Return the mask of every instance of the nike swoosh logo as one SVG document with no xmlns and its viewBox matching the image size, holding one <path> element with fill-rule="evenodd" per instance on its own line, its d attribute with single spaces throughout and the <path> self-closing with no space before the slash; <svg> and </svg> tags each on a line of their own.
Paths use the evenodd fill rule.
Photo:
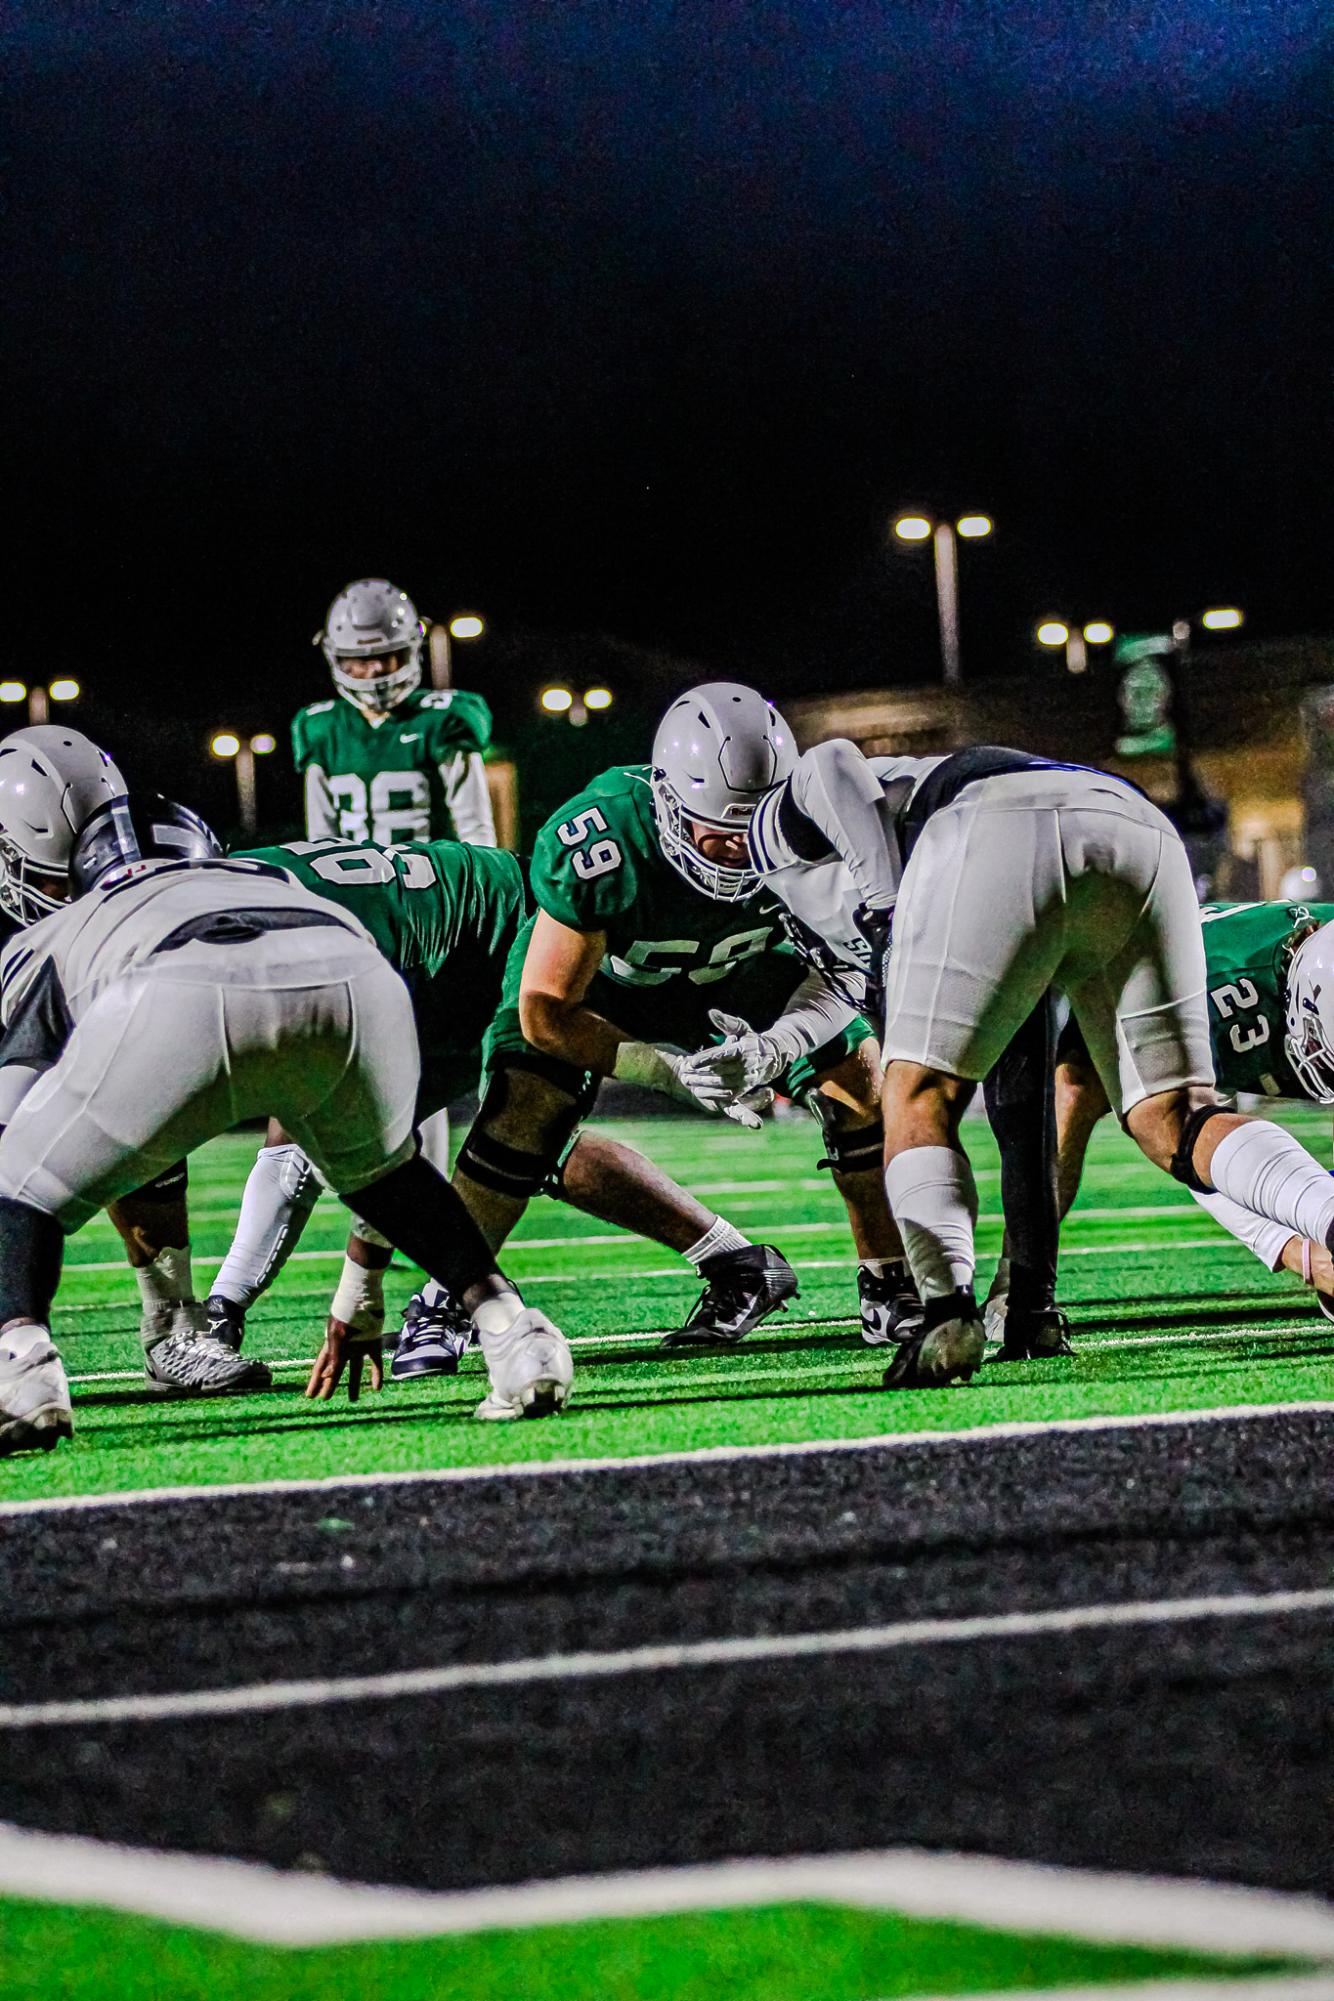
<svg viewBox="0 0 1334 2001">
<path fill-rule="evenodd" d="M 406 743 L 420 741 L 420 733 L 401 733 L 400 742 Z"/>
</svg>

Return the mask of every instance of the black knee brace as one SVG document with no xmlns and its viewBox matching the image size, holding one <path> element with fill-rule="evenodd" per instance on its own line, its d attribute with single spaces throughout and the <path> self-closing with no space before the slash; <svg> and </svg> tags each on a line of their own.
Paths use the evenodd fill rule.
<svg viewBox="0 0 1334 2001">
<path fill-rule="evenodd" d="M 175 1200 L 185 1195 L 188 1185 L 188 1170 L 186 1161 L 181 1161 L 130 1192 L 125 1199 L 139 1198 L 161 1201 Z"/>
<path fill-rule="evenodd" d="M 815 1091 L 808 1101 L 821 1127 L 826 1153 L 817 1163 L 817 1167 L 843 1173 L 869 1172 L 883 1167 L 884 1141 L 883 1120 L 878 1114 L 871 1123 L 852 1128 L 843 1127 L 838 1122 L 838 1107 Z"/>
<path fill-rule="evenodd" d="M 1193 1167 L 1193 1151 L 1203 1126 L 1214 1116 L 1229 1114 L 1229 1106 L 1214 1104 L 1195 1108 L 1188 1113 L 1183 1123 L 1181 1138 L 1170 1165 L 1170 1171 L 1173 1176 L 1194 1192 L 1204 1194 L 1215 1192 L 1212 1185 L 1201 1178 Z"/>
<path fill-rule="evenodd" d="M 570 1066 L 536 1056 L 519 1058 L 491 1075 L 479 1111 L 459 1152 L 456 1165 L 478 1185 L 518 1200 L 527 1200 L 540 1192 L 559 1193 L 560 1175 L 582 1119 L 596 1095 L 599 1081 L 584 1075 L 571 1091 Z M 554 1107 L 535 1134 L 533 1147 L 518 1147 L 494 1137 L 487 1126 L 504 1112 L 509 1099 L 508 1071 L 525 1070 L 544 1077 L 572 1096 L 568 1107 Z"/>
<path fill-rule="evenodd" d="M 48 1324 L 51 1304 L 58 1285 L 63 1254 L 63 1232 L 54 1218 L 12 1198 L 0 1196 L 0 1327 L 14 1319 L 30 1319 Z"/>
</svg>

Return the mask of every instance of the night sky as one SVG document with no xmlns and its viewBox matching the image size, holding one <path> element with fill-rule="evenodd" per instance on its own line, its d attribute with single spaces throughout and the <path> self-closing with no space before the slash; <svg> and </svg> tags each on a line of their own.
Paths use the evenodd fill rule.
<svg viewBox="0 0 1334 2001">
<path fill-rule="evenodd" d="M 369 5 L 10 1 L 5 56 L 6 396 L 11 436 L 6 672 L 80 662 L 87 683 L 147 710 L 277 727 L 324 683 L 309 640 L 334 589 L 356 574 L 389 573 L 434 614 L 480 607 L 498 632 L 605 633 L 752 676 L 776 691 L 928 677 L 936 669 L 928 562 L 889 547 L 885 524 L 902 503 L 991 510 L 999 533 L 964 556 L 966 671 L 1023 671 L 1034 618 L 1050 609 L 1142 628 L 1220 600 L 1245 604 L 1256 635 L 1329 629 L 1331 196 L 1334 17 L 1327 0 L 1176 0 L 1176 5 L 717 0 L 426 0 Z M 504 708 L 532 691 L 488 687 L 482 654 L 473 675 Z"/>
</svg>

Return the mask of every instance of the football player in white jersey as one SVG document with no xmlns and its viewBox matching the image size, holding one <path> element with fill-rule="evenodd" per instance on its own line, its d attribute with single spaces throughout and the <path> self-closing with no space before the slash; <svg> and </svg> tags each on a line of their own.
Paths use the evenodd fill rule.
<svg viewBox="0 0 1334 2001">
<path fill-rule="evenodd" d="M 903 1344 L 884 1378 L 890 1388 L 969 1378 L 982 1360 L 986 1337 L 974 1292 L 976 1191 L 959 1124 L 975 1089 L 1050 988 L 1066 993 L 1109 1098 L 1146 1156 L 1192 1188 L 1212 1189 L 1320 1244 L 1334 1235 L 1334 1182 L 1292 1136 L 1271 1123 L 1237 1115 L 1220 1102 L 1214 1080 L 1205 999 L 1205 960 L 1193 880 L 1183 845 L 1168 821 L 1136 788 L 1099 771 L 1058 765 L 1017 752 L 979 746 L 942 759 L 865 759 L 851 742 L 819 744 L 756 807 L 743 840 L 731 837 L 793 914 L 811 952 L 884 980 L 886 1188 L 926 1310 L 921 1330 Z"/>
<path fill-rule="evenodd" d="M 420 1068 L 407 989 L 357 921 L 263 864 L 224 858 L 198 817 L 168 802 L 118 797 L 97 808 L 76 839 L 69 865 L 70 901 L 11 939 L 0 956 L 0 1066 L 20 1071 L 24 1088 L 0 1138 L 0 1453 L 53 1445 L 72 1431 L 68 1384 L 48 1327 L 66 1236 L 104 1206 L 244 1118 L 275 1112 L 339 1194 L 462 1299 L 474 1316 L 491 1382 L 478 1416 L 503 1419 L 549 1414 L 563 1407 L 573 1377 L 568 1346 L 545 1316 L 524 1307 L 453 1191 L 418 1152 L 411 1124 Z M 306 1390 L 327 1399 L 350 1361 L 354 1388 L 365 1356 L 354 1343 L 329 1335 Z M 370 1358 L 373 1388 L 380 1375 L 377 1345 Z"/>
</svg>

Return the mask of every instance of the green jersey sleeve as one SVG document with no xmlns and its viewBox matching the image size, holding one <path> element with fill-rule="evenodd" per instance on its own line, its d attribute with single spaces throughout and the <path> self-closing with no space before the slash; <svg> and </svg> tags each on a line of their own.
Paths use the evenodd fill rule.
<svg viewBox="0 0 1334 2001">
<path fill-rule="evenodd" d="M 307 706 L 296 714 L 292 723 L 292 742 L 294 762 L 298 773 L 302 773 L 312 764 L 320 764 L 322 768 L 327 768 L 328 756 L 326 741 L 330 733 L 329 719 L 334 709 L 334 701 L 327 700 Z"/>
<path fill-rule="evenodd" d="M 633 910 L 639 898 L 646 849 L 645 804 L 648 799 L 647 781 L 635 770 L 606 773 L 553 814 L 538 833 L 532 863 L 531 889 L 536 906 L 569 928 L 586 932 L 606 932 L 616 919 Z"/>
<path fill-rule="evenodd" d="M 425 725 L 431 761 L 438 763 L 458 753 L 485 753 L 491 743 L 493 724 L 489 706 L 482 696 L 470 690 L 425 690 L 418 699 L 418 711 Z"/>
</svg>

